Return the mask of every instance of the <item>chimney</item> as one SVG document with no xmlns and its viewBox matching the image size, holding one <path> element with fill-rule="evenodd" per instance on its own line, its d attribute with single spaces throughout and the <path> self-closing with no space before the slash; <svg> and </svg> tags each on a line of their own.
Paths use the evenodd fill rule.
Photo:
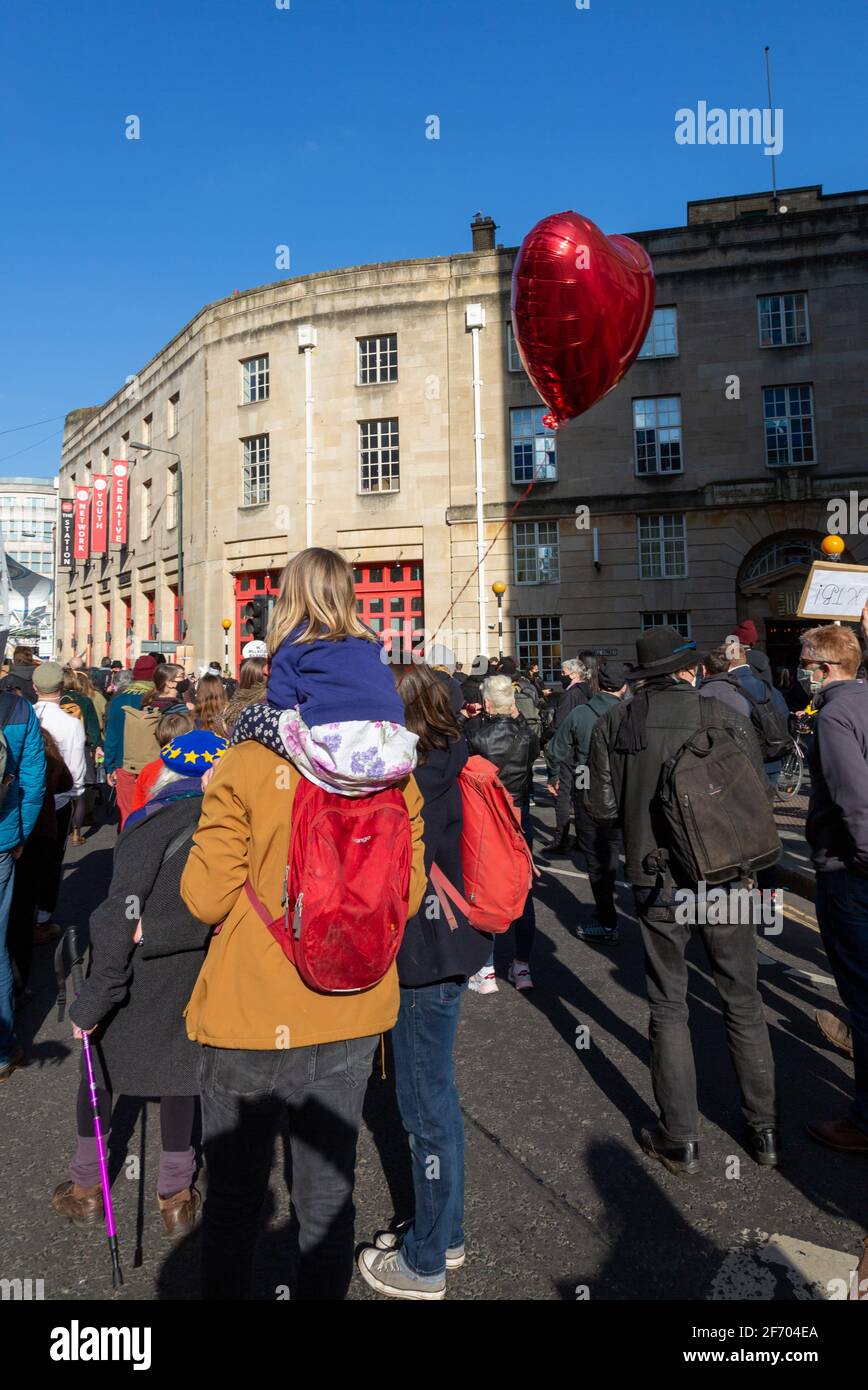
<svg viewBox="0 0 868 1390">
<path fill-rule="evenodd" d="M 493 251 L 495 247 L 495 239 L 496 225 L 493 219 L 485 216 L 479 211 L 471 223 L 472 239 L 472 248 L 474 252 Z"/>
</svg>

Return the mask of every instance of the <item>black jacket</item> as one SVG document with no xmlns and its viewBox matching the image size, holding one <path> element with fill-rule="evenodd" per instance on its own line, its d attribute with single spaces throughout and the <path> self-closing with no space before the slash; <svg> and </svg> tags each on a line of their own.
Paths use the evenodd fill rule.
<svg viewBox="0 0 868 1390">
<path fill-rule="evenodd" d="M 812 736 L 808 756 L 811 774 L 811 794 L 805 832 L 817 873 L 845 868 L 868 877 L 868 686 L 861 681 L 849 680 L 831 683 L 812 698 L 818 712 L 812 722 Z"/>
<path fill-rule="evenodd" d="M 32 678 L 36 667 L 32 665 L 14 665 L 0 683 L 0 690 L 18 693 L 32 704 L 36 703 L 37 697 Z"/>
<path fill-rule="evenodd" d="M 180 896 L 179 885 L 201 809 L 201 796 L 174 801 L 119 836 L 115 851 L 112 880 L 107 896 L 89 919 L 93 953 L 90 973 L 79 996 L 70 1008 L 70 1017 L 80 1028 L 102 1023 L 95 1036 L 97 1082 L 120 1094 L 136 1096 L 197 1095 L 199 1047 L 187 1039 L 183 1013 L 201 968 L 211 930 L 192 916 Z M 163 865 L 164 853 L 178 833 L 188 826 L 191 839 Z M 140 903 L 143 939 L 137 947 L 132 940 L 137 920 L 131 898 Z"/>
<path fill-rule="evenodd" d="M 755 648 L 750 648 L 747 653 L 748 663 L 754 672 L 770 689 L 774 688 L 772 673 L 769 659 L 765 652 Z"/>
<path fill-rule="evenodd" d="M 458 908 L 452 905 L 459 926 L 452 930 L 429 880 L 421 909 L 408 923 L 397 958 L 399 985 L 407 988 L 420 987 L 452 979 L 464 980 L 479 970 L 491 953 L 491 936 L 472 928 Z M 462 895 L 464 891 L 461 853 L 462 800 L 458 777 L 469 756 L 466 743 L 463 738 L 444 750 L 432 750 L 425 763 L 415 769 L 414 776 L 423 798 L 425 865 L 429 875 L 434 862 Z"/>
<path fill-rule="evenodd" d="M 589 783 L 584 802 L 593 819 L 604 824 L 620 823 L 624 838 L 626 879 L 632 886 L 654 886 L 658 876 L 644 866 L 647 854 L 668 847 L 668 838 L 657 795 L 663 765 L 701 725 L 701 693 L 687 682 L 673 680 L 672 684 L 649 693 L 647 718 L 647 747 L 636 753 L 618 752 L 614 747 L 618 726 L 631 707 L 622 701 L 599 720 L 592 734 L 589 758 Z M 711 706 L 717 721 L 726 728 L 752 760 L 762 777 L 764 773 L 759 744 L 750 722 L 721 703 L 707 698 L 702 703 Z"/>
<path fill-rule="evenodd" d="M 579 705 L 588 703 L 591 697 L 591 691 L 589 685 L 585 682 L 579 682 L 574 685 L 569 686 L 560 696 L 555 707 L 553 726 L 556 731 L 571 712 Z"/>
<path fill-rule="evenodd" d="M 525 804 L 529 799 L 534 762 L 539 752 L 539 739 L 522 715 L 488 715 L 483 713 L 468 721 L 464 728 L 464 734 L 471 752 L 483 756 L 496 765 L 502 783 L 517 805 Z"/>
</svg>

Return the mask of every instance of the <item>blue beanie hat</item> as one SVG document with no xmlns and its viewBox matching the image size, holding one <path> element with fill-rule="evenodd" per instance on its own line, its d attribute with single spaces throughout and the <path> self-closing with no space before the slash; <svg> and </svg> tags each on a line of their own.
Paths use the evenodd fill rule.
<svg viewBox="0 0 868 1390">
<path fill-rule="evenodd" d="M 207 730 L 193 730 L 176 737 L 163 747 L 160 754 L 161 759 L 167 767 L 186 776 L 200 776 L 217 765 L 228 747 L 228 740 Z"/>
</svg>

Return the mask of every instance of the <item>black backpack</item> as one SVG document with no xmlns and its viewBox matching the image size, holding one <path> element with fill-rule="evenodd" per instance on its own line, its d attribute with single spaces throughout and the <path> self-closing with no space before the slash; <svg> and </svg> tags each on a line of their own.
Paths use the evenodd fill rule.
<svg viewBox="0 0 868 1390">
<path fill-rule="evenodd" d="M 766 780 L 724 725 L 710 723 L 706 700 L 699 700 L 701 726 L 663 766 L 657 795 L 666 830 L 668 862 L 676 882 L 722 884 L 773 865 L 783 852 Z"/>
<path fill-rule="evenodd" d="M 751 722 L 759 739 L 764 762 L 772 762 L 781 760 L 790 749 L 792 741 L 789 733 L 788 714 L 780 711 L 773 702 L 771 691 L 767 691 L 764 700 L 758 699 L 735 678 L 726 677 L 727 683 L 734 687 L 749 702 Z"/>
</svg>

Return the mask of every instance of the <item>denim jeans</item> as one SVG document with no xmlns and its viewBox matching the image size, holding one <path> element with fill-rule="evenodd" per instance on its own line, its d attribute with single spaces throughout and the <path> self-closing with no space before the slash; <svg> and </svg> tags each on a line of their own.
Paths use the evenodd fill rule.
<svg viewBox="0 0 868 1390">
<path fill-rule="evenodd" d="M 855 1096 L 852 1120 L 859 1128 L 868 1133 L 868 879 L 843 869 L 816 873 L 816 914 L 824 947 L 842 1000 L 850 1012 L 853 1042 Z"/>
<path fill-rule="evenodd" d="M 755 926 L 744 924 L 690 926 L 676 922 L 671 895 L 656 888 L 634 889 L 645 956 L 646 982 L 651 1012 L 649 1031 L 652 1085 L 664 1134 L 676 1145 L 699 1140 L 699 1123 L 695 1068 L 687 1005 L 688 975 L 685 953 L 692 930 L 700 933 L 722 1003 L 729 1049 L 740 1087 L 742 1109 L 749 1126 L 754 1129 L 773 1127 L 777 1122 L 774 1064 L 762 1000 L 757 987 L 757 951 Z"/>
<path fill-rule="evenodd" d="M 454 1074 L 453 1051 L 464 985 L 449 981 L 422 987 L 401 989 L 400 1011 L 392 1036 L 397 1099 L 402 1121 L 409 1140 L 415 1199 L 414 1222 L 403 1237 L 403 1254 L 412 1271 L 421 1275 L 438 1275 L 444 1273 L 446 1248 L 463 1245 L 464 1185 L 464 1126 Z"/>
<path fill-rule="evenodd" d="M 14 1025 L 14 986 L 12 966 L 7 943 L 8 928 L 14 882 L 15 862 L 10 851 L 2 851 L 0 855 L 0 1066 L 8 1063 L 16 1047 L 16 1039 Z"/>
<path fill-rule="evenodd" d="M 295 1299 L 341 1300 L 345 1297 L 353 1269 L 354 1204 L 353 1197 L 357 1140 L 377 1036 L 370 1036 L 339 1042 L 268 1051 L 204 1048 L 200 1072 L 204 1155 L 209 1178 L 202 1227 L 202 1280 L 205 1299 L 235 1300 L 251 1297 L 253 1259 L 262 1206 L 271 1170 L 275 1132 L 281 1112 L 288 1116 L 292 1166 L 292 1201 L 299 1226 L 299 1268 Z"/>
</svg>

